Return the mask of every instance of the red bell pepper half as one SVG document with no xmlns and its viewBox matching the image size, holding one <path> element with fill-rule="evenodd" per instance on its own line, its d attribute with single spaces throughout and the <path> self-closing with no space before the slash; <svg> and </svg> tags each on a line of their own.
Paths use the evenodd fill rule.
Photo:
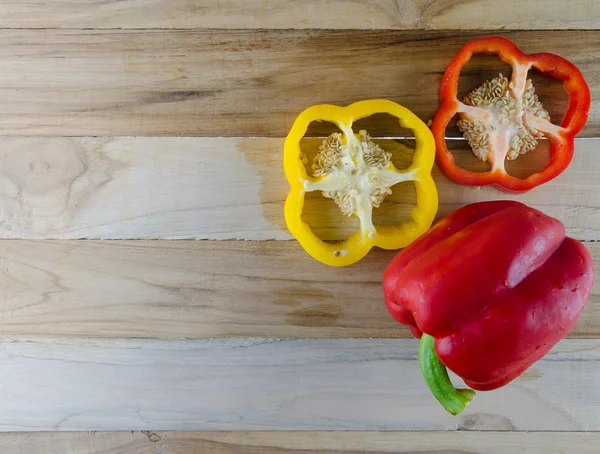
<svg viewBox="0 0 600 454">
<path fill-rule="evenodd" d="M 493 390 L 509 383 L 542 357 L 573 328 L 590 294 L 594 276 L 593 262 L 588 251 L 581 242 L 565 236 L 565 228 L 561 222 L 521 203 L 510 201 L 492 201 L 467 205 L 444 218 L 425 234 L 395 256 L 386 269 L 383 281 L 386 304 L 391 315 L 398 321 L 409 326 L 415 336 L 421 338 L 419 357 L 425 380 L 436 398 L 451 414 L 458 414 L 474 396 L 473 390 L 455 390 L 448 377 L 446 367 L 462 378 L 469 387 L 478 390 Z"/>
<path fill-rule="evenodd" d="M 488 37 L 471 41 L 462 48 L 447 67 L 439 89 L 440 107 L 435 116 L 431 126 L 436 143 L 437 163 L 446 176 L 458 183 L 474 186 L 494 185 L 508 192 L 525 192 L 556 177 L 566 169 L 571 162 L 574 150 L 574 137 L 585 125 L 590 107 L 590 90 L 578 68 L 562 57 L 549 53 L 525 54 L 518 49 L 512 41 L 501 37 Z M 474 54 L 495 54 L 503 61 L 511 65 L 512 73 L 510 81 L 502 75 L 484 84 L 464 98 L 462 102 L 457 99 L 459 78 L 461 70 Z M 563 81 L 563 87 L 569 98 L 568 107 L 559 126 L 552 124 L 547 111 L 542 106 L 527 75 L 531 68 L 552 78 Z M 490 163 L 492 167 L 490 171 L 474 172 L 458 167 L 447 147 L 445 137 L 447 125 L 457 113 L 461 119 L 457 124 L 477 157 Z M 535 149 L 538 140 L 545 137 L 550 140 L 550 160 L 544 169 L 523 179 L 510 176 L 505 169 L 505 159 L 516 159 L 519 155 Z"/>
</svg>

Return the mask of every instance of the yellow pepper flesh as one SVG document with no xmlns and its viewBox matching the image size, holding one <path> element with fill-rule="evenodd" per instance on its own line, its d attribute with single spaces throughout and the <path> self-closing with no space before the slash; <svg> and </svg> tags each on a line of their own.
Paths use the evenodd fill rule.
<svg viewBox="0 0 600 454">
<path fill-rule="evenodd" d="M 430 228 L 438 208 L 438 194 L 431 172 L 435 156 L 435 146 L 432 134 L 427 126 L 409 110 L 392 101 L 384 100 L 368 100 L 356 102 L 346 107 L 331 105 L 317 105 L 309 107 L 298 116 L 286 139 L 284 147 L 284 171 L 291 188 L 285 204 L 285 218 L 288 229 L 312 257 L 330 266 L 347 266 L 361 259 L 375 246 L 385 249 L 397 249 L 405 247 Z M 367 144 L 351 128 L 355 121 L 380 113 L 390 114 L 398 119 L 401 126 L 413 130 L 416 141 L 416 147 L 412 163 L 406 170 L 397 170 L 390 161 L 383 167 L 369 166 L 365 161 L 365 151 Z M 331 191 L 335 194 L 344 191 L 349 194 L 353 214 L 360 218 L 360 229 L 342 242 L 333 244 L 321 240 L 301 218 L 306 193 L 314 190 Z M 319 177 L 312 177 L 307 174 L 302 158 L 303 154 L 299 142 L 304 136 L 310 123 L 315 121 L 326 121 L 337 125 L 341 131 L 345 161 L 349 161 L 350 173 L 339 169 Z M 411 218 L 398 225 L 375 227 L 372 222 L 373 194 L 378 193 L 401 181 L 414 181 L 416 188 L 416 204 L 411 213 Z M 349 184 L 354 189 L 348 190 Z"/>
</svg>

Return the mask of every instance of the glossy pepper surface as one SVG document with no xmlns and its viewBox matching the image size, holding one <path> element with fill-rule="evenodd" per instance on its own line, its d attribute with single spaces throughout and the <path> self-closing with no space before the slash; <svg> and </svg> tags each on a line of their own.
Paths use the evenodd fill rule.
<svg viewBox="0 0 600 454">
<path fill-rule="evenodd" d="M 391 101 L 385 100 L 368 100 L 357 102 L 346 107 L 331 105 L 316 105 L 308 108 L 297 117 L 286 139 L 284 147 L 284 168 L 290 189 L 285 205 L 285 218 L 288 229 L 312 257 L 330 266 L 346 266 L 363 258 L 372 247 L 376 246 L 386 249 L 398 249 L 406 246 L 422 234 L 431 226 L 438 208 L 438 195 L 431 173 L 435 157 L 435 148 L 432 134 L 425 124 L 409 110 Z M 323 241 L 315 235 L 309 225 L 301 219 L 306 192 L 321 191 L 325 197 L 332 198 L 344 214 L 360 218 L 360 229 L 343 242 L 334 244 Z M 407 168 L 399 170 L 391 163 L 391 153 L 384 150 L 372 140 L 366 131 L 353 131 L 352 126 L 355 121 L 380 113 L 387 113 L 397 118 L 401 126 L 413 130 L 416 141 L 416 147 L 411 165 Z M 372 217 L 373 209 L 378 207 L 386 196 L 392 192 L 391 186 L 404 181 L 413 181 L 416 188 L 416 204 L 411 213 L 411 218 L 398 225 L 375 226 Z M 312 165 L 313 175 L 309 176 L 305 166 L 309 162 L 300 145 L 310 123 L 316 121 L 325 121 L 337 125 L 341 132 L 332 134 L 324 140 Z"/>
<path fill-rule="evenodd" d="M 439 221 L 430 231 L 396 255 L 385 271 L 383 283 L 387 307 L 396 320 L 411 327 L 413 334 L 421 339 L 420 360 L 426 381 L 440 402 L 454 414 L 461 411 L 473 395 L 462 390 L 455 394 L 445 374 L 445 366 L 464 379 L 467 385 L 476 390 L 493 390 L 509 383 L 548 352 L 574 326 L 590 294 L 594 275 L 593 263 L 589 253 L 581 242 L 565 236 L 565 228 L 561 222 L 521 203 L 510 201 L 494 201 L 467 205 Z"/>
<path fill-rule="evenodd" d="M 494 185 L 508 192 L 525 192 L 554 178 L 564 171 L 571 162 L 574 151 L 574 138 L 586 123 L 590 106 L 590 90 L 578 68 L 562 57 L 549 53 L 523 54 L 510 39 L 499 37 L 488 37 L 471 41 L 462 48 L 447 67 L 439 91 L 440 107 L 434 118 L 431 128 L 436 141 L 437 163 L 447 177 L 459 183 L 474 186 Z M 512 67 L 512 74 L 509 79 L 503 75 L 488 81 L 465 97 L 462 102 L 457 99 L 460 71 L 474 54 L 494 54 Z M 527 75 L 530 68 L 563 82 L 563 88 L 569 97 L 567 109 L 559 125 L 552 124 L 548 113 L 542 106 Z M 458 167 L 451 152 L 447 148 L 445 137 L 447 125 L 457 113 L 460 118 L 457 124 L 477 158 L 490 162 L 491 170 L 484 172 L 475 172 Z M 534 150 L 542 137 L 550 141 L 550 158 L 545 168 L 523 179 L 509 175 L 505 169 L 505 159 L 516 159 L 519 155 Z"/>
</svg>

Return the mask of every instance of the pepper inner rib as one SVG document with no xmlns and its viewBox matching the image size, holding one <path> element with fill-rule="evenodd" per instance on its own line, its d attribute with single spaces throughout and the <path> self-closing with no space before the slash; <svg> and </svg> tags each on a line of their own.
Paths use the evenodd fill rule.
<svg viewBox="0 0 600 454">
<path fill-rule="evenodd" d="M 373 208 L 378 208 L 388 194 L 392 194 L 391 187 L 400 182 L 416 180 L 415 170 L 403 171 L 397 169 L 391 162 L 391 153 L 383 150 L 374 142 L 365 130 L 355 134 L 349 125 L 340 125 L 343 134 L 335 133 L 325 139 L 312 164 L 314 176 L 319 179 L 304 182 L 305 191 L 322 191 L 324 197 L 333 199 L 343 213 L 348 216 L 355 215 L 360 219 L 360 228 L 372 238 L 377 234 L 372 219 Z"/>
<path fill-rule="evenodd" d="M 535 93 L 532 82 L 526 77 L 530 66 L 514 64 L 511 82 L 501 74 L 496 78 L 488 81 L 465 97 L 463 102 L 458 102 L 458 111 L 460 118 L 457 124 L 476 156 L 482 160 L 487 160 L 492 166 L 492 171 L 505 172 L 505 159 L 516 159 L 519 155 L 535 149 L 539 140 L 547 136 L 557 137 L 565 129 L 551 123 L 549 114 L 543 107 Z"/>
</svg>

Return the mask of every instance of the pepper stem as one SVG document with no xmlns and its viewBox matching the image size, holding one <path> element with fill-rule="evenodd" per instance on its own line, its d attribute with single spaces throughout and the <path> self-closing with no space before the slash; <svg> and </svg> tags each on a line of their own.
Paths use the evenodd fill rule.
<svg viewBox="0 0 600 454">
<path fill-rule="evenodd" d="M 427 334 L 423 334 L 420 342 L 419 351 L 419 360 L 422 373 L 426 383 L 434 396 L 447 411 L 453 415 L 457 415 L 463 411 L 467 405 L 475 396 L 475 391 L 470 389 L 456 389 L 451 382 L 445 366 L 440 360 L 435 350 L 435 339 Z"/>
</svg>

